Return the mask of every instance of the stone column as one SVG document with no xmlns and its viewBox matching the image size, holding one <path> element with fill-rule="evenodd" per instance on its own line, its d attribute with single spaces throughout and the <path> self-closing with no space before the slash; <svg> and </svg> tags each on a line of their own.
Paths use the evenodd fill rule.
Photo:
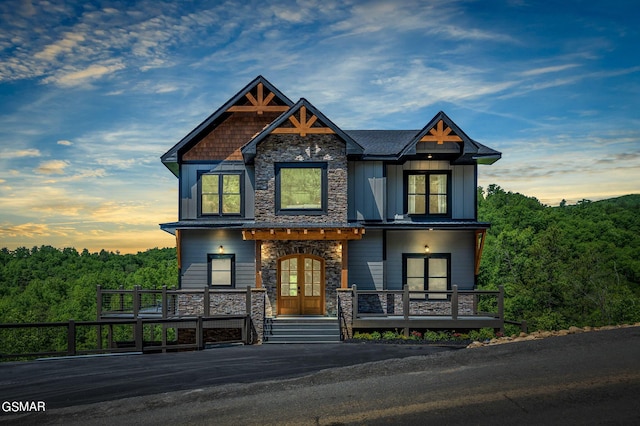
<svg viewBox="0 0 640 426">
<path fill-rule="evenodd" d="M 351 338 L 353 335 L 353 294 L 352 290 L 348 288 L 346 289 L 339 288 L 337 291 L 337 304 L 340 306 L 341 318 L 339 318 L 342 335 L 346 338 Z"/>
</svg>

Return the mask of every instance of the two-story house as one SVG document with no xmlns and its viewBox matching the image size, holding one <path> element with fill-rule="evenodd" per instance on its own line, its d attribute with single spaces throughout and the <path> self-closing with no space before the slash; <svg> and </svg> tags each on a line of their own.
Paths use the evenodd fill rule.
<svg viewBox="0 0 640 426">
<path fill-rule="evenodd" d="M 484 234 L 489 225 L 477 221 L 477 177 L 479 164 L 493 164 L 502 154 L 471 139 L 442 111 L 417 130 L 343 130 L 305 99 L 293 102 L 261 75 L 248 84 L 160 158 L 178 179 L 179 221 L 161 224 L 160 228 L 177 236 L 180 289 L 265 288 L 267 312 L 273 315 L 337 315 L 336 289 L 357 285 L 360 290 L 401 290 L 405 284 L 415 291 L 447 291 L 455 284 L 461 291 L 475 288 Z M 426 296 L 434 301 L 447 295 L 435 293 Z"/>
</svg>

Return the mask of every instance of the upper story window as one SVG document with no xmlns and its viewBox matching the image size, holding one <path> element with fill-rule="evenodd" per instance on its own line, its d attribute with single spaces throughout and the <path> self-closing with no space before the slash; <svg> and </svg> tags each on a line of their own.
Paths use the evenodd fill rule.
<svg viewBox="0 0 640 426">
<path fill-rule="evenodd" d="M 417 172 L 411 171 L 406 173 L 405 178 L 405 186 L 406 190 L 405 199 L 405 210 L 410 215 L 435 216 L 450 217 L 450 173 L 446 172 Z"/>
<path fill-rule="evenodd" d="M 242 175 L 239 173 L 206 173 L 201 175 L 200 182 L 200 209 L 201 215 L 241 215 L 242 211 Z"/>
<path fill-rule="evenodd" d="M 276 210 L 277 214 L 324 214 L 327 210 L 327 163 L 304 162 L 302 163 L 276 163 L 275 167 L 276 183 L 276 192 L 275 196 Z"/>
</svg>

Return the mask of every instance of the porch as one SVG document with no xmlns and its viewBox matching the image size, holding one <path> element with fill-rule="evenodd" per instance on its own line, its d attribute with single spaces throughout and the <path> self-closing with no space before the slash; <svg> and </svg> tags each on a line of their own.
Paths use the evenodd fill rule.
<svg viewBox="0 0 640 426">
<path fill-rule="evenodd" d="M 456 284 L 448 291 L 410 291 L 408 285 L 402 290 L 359 290 L 356 284 L 349 288 L 337 288 L 337 316 L 332 317 L 339 321 L 342 339 L 352 337 L 354 329 L 402 329 L 407 337 L 411 330 L 430 329 L 469 329 L 492 328 L 503 332 L 505 323 L 504 314 L 504 290 L 501 286 L 498 291 L 480 290 L 459 290 Z M 221 323 L 215 327 L 224 328 L 223 319 L 243 315 L 250 319 L 248 327 L 253 342 L 266 342 L 265 322 L 272 318 L 273 311 L 264 288 L 254 288 L 219 290 L 205 288 L 198 290 L 170 290 L 164 287 L 160 290 L 144 290 L 137 287 L 131 290 L 120 289 L 106 290 L 97 286 L 97 320 L 115 319 L 203 317 L 208 318 L 214 316 Z"/>
<path fill-rule="evenodd" d="M 405 336 L 409 336 L 410 330 L 421 329 L 469 329 L 492 328 L 497 331 L 504 331 L 504 290 L 501 286 L 498 291 L 478 290 L 458 290 L 457 285 L 453 285 L 451 291 L 410 291 L 406 284 L 403 290 L 359 290 L 355 284 L 347 291 L 339 290 L 338 294 L 343 335 L 351 336 L 354 329 L 402 329 Z"/>
</svg>

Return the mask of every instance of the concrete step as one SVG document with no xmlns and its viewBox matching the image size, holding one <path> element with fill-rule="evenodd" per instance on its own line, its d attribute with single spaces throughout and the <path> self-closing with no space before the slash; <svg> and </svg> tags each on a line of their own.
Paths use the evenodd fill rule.
<svg viewBox="0 0 640 426">
<path fill-rule="evenodd" d="M 280 317 L 267 319 L 265 326 L 265 343 L 333 343 L 340 342 L 340 329 L 337 318 L 325 317 Z"/>
</svg>

